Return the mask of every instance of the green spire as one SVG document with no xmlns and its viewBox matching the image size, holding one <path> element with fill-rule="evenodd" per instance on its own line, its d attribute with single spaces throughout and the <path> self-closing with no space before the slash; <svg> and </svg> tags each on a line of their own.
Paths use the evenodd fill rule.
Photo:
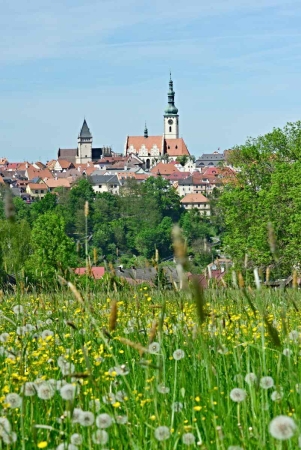
<svg viewBox="0 0 301 450">
<path fill-rule="evenodd" d="M 171 71 L 170 73 L 169 89 L 168 94 L 168 105 L 166 109 L 165 110 L 165 115 L 177 115 L 178 111 L 178 110 L 175 105 L 174 101 L 175 95 L 175 93 L 173 89 L 173 82 L 171 76 Z"/>
<path fill-rule="evenodd" d="M 147 138 L 148 138 L 148 131 L 146 122 L 145 122 L 144 137 Z"/>
</svg>

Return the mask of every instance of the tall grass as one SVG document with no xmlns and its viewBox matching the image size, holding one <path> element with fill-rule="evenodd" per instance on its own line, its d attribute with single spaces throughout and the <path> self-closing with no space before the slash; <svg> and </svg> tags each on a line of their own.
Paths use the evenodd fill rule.
<svg viewBox="0 0 301 450">
<path fill-rule="evenodd" d="M 69 290 L 53 295 L 2 297 L 0 323 L 0 392 L 1 416 L 8 418 L 12 431 L 6 432 L 0 422 L 0 448 L 6 448 L 6 440 L 18 440 L 9 447 L 17 449 L 55 448 L 83 449 L 106 448 L 115 449 L 171 449 L 188 447 L 193 448 L 226 450 L 230 448 L 256 449 L 297 449 L 301 412 L 300 314 L 301 308 L 301 295 L 297 290 L 246 292 L 242 290 L 212 290 L 202 293 L 202 317 L 190 292 L 161 292 L 139 287 L 135 293 L 89 296 L 89 300 Z M 271 420 L 280 415 L 291 416 L 297 427 L 292 438 L 283 441 L 275 439 L 268 430 Z M 17 393 L 22 401 L 19 407 L 13 409 L 9 401 L 8 393 Z M 245 398 L 240 402 L 233 401 L 231 391 L 235 388 L 245 391 Z M 260 380 L 267 376 L 272 377 L 274 386 L 265 390 Z M 248 384 L 244 378 L 252 372 L 257 376 L 253 384 Z M 77 410 L 94 413 L 94 422 L 87 426 L 92 416 Z M 27 395 L 31 385 L 23 385 L 33 381 L 31 396 Z M 46 400 L 42 398 L 47 392 L 50 398 Z M 67 388 L 60 390 L 66 382 Z M 68 392 L 68 384 L 73 386 Z"/>
</svg>

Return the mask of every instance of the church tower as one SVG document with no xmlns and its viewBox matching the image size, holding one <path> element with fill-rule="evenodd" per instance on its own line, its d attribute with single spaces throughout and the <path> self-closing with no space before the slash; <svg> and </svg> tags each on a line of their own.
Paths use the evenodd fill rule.
<svg viewBox="0 0 301 450">
<path fill-rule="evenodd" d="M 87 124 L 86 120 L 84 120 L 80 133 L 78 137 L 78 148 L 77 152 L 76 163 L 80 164 L 90 162 L 92 161 L 92 139 L 93 141 L 92 135 Z"/>
<path fill-rule="evenodd" d="M 164 137 L 167 139 L 179 139 L 179 119 L 178 110 L 175 105 L 174 101 L 175 95 L 173 88 L 173 82 L 171 78 L 171 73 L 170 76 L 168 96 L 168 105 L 165 110 L 164 119 Z"/>
</svg>

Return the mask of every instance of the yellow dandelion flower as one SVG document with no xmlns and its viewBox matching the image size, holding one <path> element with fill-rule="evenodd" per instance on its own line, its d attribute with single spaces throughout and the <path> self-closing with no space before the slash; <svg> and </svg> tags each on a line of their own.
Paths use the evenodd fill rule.
<svg viewBox="0 0 301 450">
<path fill-rule="evenodd" d="M 47 447 L 47 445 L 48 445 L 46 441 L 42 441 L 40 442 L 39 442 L 37 446 L 39 449 L 43 449 Z"/>
</svg>

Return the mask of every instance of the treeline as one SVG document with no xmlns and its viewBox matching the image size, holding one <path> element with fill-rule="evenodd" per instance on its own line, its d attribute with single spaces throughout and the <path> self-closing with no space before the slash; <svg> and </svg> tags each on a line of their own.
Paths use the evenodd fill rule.
<svg viewBox="0 0 301 450">
<path fill-rule="evenodd" d="M 64 273 L 71 267 L 86 266 L 87 256 L 92 265 L 101 265 L 118 262 L 125 265 L 136 264 L 142 259 L 152 260 L 157 255 L 161 261 L 173 256 L 171 236 L 172 224 L 179 223 L 183 230 L 189 253 L 193 258 L 193 265 L 196 271 L 200 271 L 213 258 L 208 243 L 216 230 L 208 218 L 202 218 L 196 210 L 186 211 L 181 207 L 180 198 L 175 190 L 167 181 L 160 177 L 155 178 L 151 177 L 142 185 L 133 180 L 128 181 L 120 196 L 116 196 L 109 193 L 95 194 L 88 179 L 81 178 L 71 190 L 59 189 L 54 193 L 49 193 L 41 200 L 28 204 L 18 197 L 12 197 L 9 189 L 1 190 L 0 213 L 0 266 L 2 271 L 30 283 L 51 282 L 60 273 Z"/>
<path fill-rule="evenodd" d="M 218 207 L 224 226 L 224 232 L 223 241 L 225 250 L 234 260 L 238 269 L 250 271 L 256 267 L 260 269 L 264 279 L 267 267 L 272 278 L 285 277 L 291 274 L 294 269 L 300 271 L 301 267 L 301 142 L 301 121 L 294 123 L 288 123 L 283 129 L 275 128 L 272 132 L 254 139 L 249 138 L 245 144 L 234 149 L 231 157 L 233 165 L 240 169 L 236 181 L 225 189 L 219 201 Z"/>
</svg>

